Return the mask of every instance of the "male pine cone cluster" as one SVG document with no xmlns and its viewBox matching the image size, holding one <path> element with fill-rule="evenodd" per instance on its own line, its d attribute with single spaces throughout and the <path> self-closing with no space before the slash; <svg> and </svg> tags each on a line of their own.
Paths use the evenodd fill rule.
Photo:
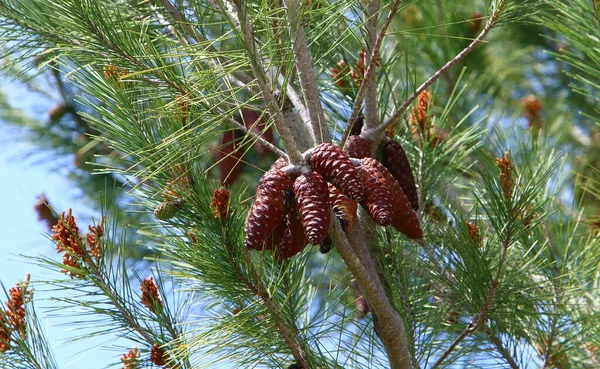
<svg viewBox="0 0 600 369">
<path fill-rule="evenodd" d="M 280 259 L 292 257 L 309 244 L 320 245 L 323 252 L 330 250 L 328 232 L 331 210 L 339 221 L 344 231 L 348 232 L 354 225 L 358 202 L 362 205 L 378 224 L 385 226 L 391 225 L 411 239 L 422 239 L 422 233 L 415 211 L 418 207 L 418 202 L 414 179 L 404 152 L 398 143 L 387 143 L 384 152 L 384 164 L 372 158 L 369 143 L 358 136 L 351 136 L 344 150 L 330 143 L 319 144 L 311 153 L 309 163 L 312 170 L 304 173 L 293 179 L 281 169 L 288 164 L 284 159 L 278 159 L 262 177 L 257 188 L 255 199 L 247 215 L 245 227 L 245 247 L 254 250 L 273 250 Z M 356 167 L 351 159 L 360 159 L 360 165 Z"/>
</svg>

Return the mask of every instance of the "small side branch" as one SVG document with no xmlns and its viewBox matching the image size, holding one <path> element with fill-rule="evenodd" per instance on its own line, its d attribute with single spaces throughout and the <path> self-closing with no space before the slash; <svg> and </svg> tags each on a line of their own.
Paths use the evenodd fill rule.
<svg viewBox="0 0 600 369">
<path fill-rule="evenodd" d="M 511 369 L 520 369 L 518 364 L 517 364 L 515 360 L 510 353 L 506 348 L 502 342 L 500 338 L 498 338 L 495 334 L 491 333 L 490 332 L 489 339 L 490 341 L 496 348 L 501 355 L 511 367 Z"/>
<path fill-rule="evenodd" d="M 369 62 L 364 76 L 364 80 L 374 78 L 376 66 L 377 58 L 378 57 L 382 42 L 394 16 L 397 12 L 401 0 L 395 0 L 385 21 L 381 29 L 378 34 L 369 56 Z M 352 111 L 345 130 L 343 134 L 340 146 L 343 147 L 349 135 L 353 125 L 360 111 L 360 110 L 367 85 L 364 83 L 359 87 L 356 98 L 353 104 Z"/>
<path fill-rule="evenodd" d="M 249 253 L 245 253 L 244 257 L 247 264 L 252 269 L 256 282 L 256 286 L 248 284 L 248 286 L 252 292 L 259 296 L 265 305 L 275 324 L 287 346 L 291 352 L 297 364 L 303 369 L 310 369 L 303 349 L 301 340 L 296 331 L 290 330 L 283 320 L 280 313 L 281 309 L 271 298 L 261 282 L 261 277 L 252 266 Z"/>
<path fill-rule="evenodd" d="M 245 5 L 241 0 L 235 1 L 235 10 L 231 7 L 225 10 L 234 26 L 238 27 L 238 30 L 243 39 L 250 61 L 251 67 L 261 92 L 263 98 L 271 115 L 274 119 L 275 125 L 286 148 L 289 158 L 292 163 L 298 163 L 302 161 L 302 155 L 298 148 L 294 139 L 285 123 L 285 119 L 269 83 L 268 78 L 261 62 L 261 56 L 255 45 L 252 27 L 246 13 Z"/>
<path fill-rule="evenodd" d="M 310 117 L 310 121 L 314 135 L 313 140 L 315 145 L 324 142 L 330 142 L 331 138 L 326 124 L 325 117 L 321 103 L 314 73 L 313 72 L 311 59 L 304 29 L 301 23 L 301 3 L 297 0 L 284 0 L 283 2 L 287 10 L 289 33 L 294 48 L 295 64 L 301 82 L 302 90 L 306 103 Z"/>
<path fill-rule="evenodd" d="M 506 0 L 498 6 L 489 19 L 480 34 L 464 49 L 437 71 L 421 85 L 406 99 L 392 116 L 383 124 L 379 126 L 368 134 L 377 134 L 383 132 L 387 127 L 395 122 L 404 112 L 416 98 L 419 94 L 425 90 L 452 67 L 467 56 L 485 37 L 497 22 L 506 4 Z"/>
<path fill-rule="evenodd" d="M 489 290 L 487 292 L 484 303 L 480 311 L 474 319 L 467 327 L 444 352 L 432 367 L 432 369 L 437 369 L 465 338 L 478 330 L 486 322 L 490 310 L 494 304 L 495 294 L 500 284 L 502 274 L 506 260 L 510 244 L 506 239 L 502 244 L 502 251 L 497 269 L 491 282 Z"/>
<path fill-rule="evenodd" d="M 287 154 L 273 144 L 269 142 L 259 135 L 252 131 L 242 124 L 232 118 L 227 118 L 225 121 L 231 126 L 241 130 L 247 135 L 248 135 L 266 147 L 271 151 L 277 155 L 281 157 L 287 158 Z"/>
</svg>

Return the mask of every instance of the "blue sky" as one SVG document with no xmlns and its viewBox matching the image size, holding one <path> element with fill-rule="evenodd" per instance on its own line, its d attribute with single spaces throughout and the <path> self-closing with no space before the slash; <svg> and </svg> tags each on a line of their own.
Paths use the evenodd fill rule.
<svg viewBox="0 0 600 369">
<path fill-rule="evenodd" d="M 68 181 L 57 172 L 49 167 L 49 162 L 36 163 L 23 157 L 29 148 L 18 140 L 13 130 L 0 121 L 0 143 L 3 147 L 0 151 L 0 216 L 0 249 L 3 255 L 0 259 L 0 280 L 7 289 L 23 278 L 27 272 L 31 273 L 33 281 L 54 278 L 61 276 L 33 264 L 20 255 L 44 255 L 60 260 L 60 256 L 55 252 L 53 243 L 47 239 L 47 230 L 44 223 L 39 223 L 33 205 L 38 195 L 45 192 L 53 207 L 60 211 L 70 207 L 82 224 L 87 224 L 89 217 L 97 213 L 94 209 L 88 209 L 78 195 L 78 190 L 71 187 Z M 81 368 L 84 364 L 87 369 L 104 368 L 119 361 L 120 351 L 106 349 L 112 346 L 113 337 L 106 337 L 70 344 L 71 339 L 82 332 L 73 332 L 68 319 L 55 317 L 50 318 L 44 317 L 41 322 L 51 343 L 60 368 Z M 56 292 L 44 291 L 44 286 L 37 286 L 34 297 L 37 311 L 42 317 L 46 316 L 48 308 L 55 307 L 53 303 L 45 300 L 51 296 L 57 296 Z M 45 108 L 48 102 L 40 101 L 41 106 L 31 110 L 35 113 Z M 31 98 L 22 100 L 23 105 L 36 104 Z M 0 294 L 1 302 L 6 301 L 5 296 Z M 15 91 L 22 92 L 17 89 L 10 88 L 11 93 Z M 18 93 L 12 97 L 16 99 L 21 95 Z M 4 82 L 2 88 L 6 91 L 7 86 Z"/>
</svg>

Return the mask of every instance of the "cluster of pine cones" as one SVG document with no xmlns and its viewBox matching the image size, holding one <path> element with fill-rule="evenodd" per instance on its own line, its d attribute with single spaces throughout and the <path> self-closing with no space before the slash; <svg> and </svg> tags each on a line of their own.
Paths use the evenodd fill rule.
<svg viewBox="0 0 600 369">
<path fill-rule="evenodd" d="M 308 162 L 312 170 L 304 173 L 293 179 L 281 169 L 289 164 L 282 158 L 278 159 L 262 177 L 257 188 L 255 199 L 247 216 L 245 226 L 245 247 L 249 249 L 275 251 L 277 258 L 286 259 L 298 254 L 306 245 L 331 244 L 328 232 L 331 210 L 339 221 L 344 231 L 348 232 L 354 223 L 359 202 L 379 225 L 393 227 L 411 239 L 420 239 L 423 235 L 415 212 L 418 208 L 418 198 L 413 175 L 404 151 L 400 144 L 391 139 L 384 147 L 382 163 L 371 157 L 370 143 L 355 134 L 349 137 L 344 150 L 330 143 L 323 143 L 314 148 Z"/>
</svg>

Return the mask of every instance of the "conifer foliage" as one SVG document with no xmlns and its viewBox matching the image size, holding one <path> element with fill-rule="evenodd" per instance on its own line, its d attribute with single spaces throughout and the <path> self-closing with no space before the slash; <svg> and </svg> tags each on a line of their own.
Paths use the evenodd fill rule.
<svg viewBox="0 0 600 369">
<path fill-rule="evenodd" d="M 79 117 L 98 146 L 96 171 L 127 179 L 136 208 L 155 221 L 136 224 L 154 256 L 142 269 L 129 270 L 119 212 L 110 212 L 84 229 L 75 209 L 53 214 L 44 197 L 36 207 L 41 219 L 52 225 L 50 236 L 62 258 L 32 257 L 37 262 L 57 272 L 55 281 L 25 279 L 9 290 L 0 314 L 0 363 L 7 368 L 57 368 L 32 303 L 48 287 L 67 291 L 66 297 L 49 297 L 57 311 L 87 316 L 77 322 L 88 327 L 77 340 L 114 333 L 132 342 L 110 360 L 123 368 L 393 368 L 594 368 L 600 366 L 598 214 L 600 191 L 596 162 L 600 127 L 592 121 L 599 111 L 591 94 L 600 84 L 597 49 L 590 40 L 600 40 L 600 7 L 595 1 L 573 0 L 410 1 L 392 0 L 124 0 L 0 0 L 0 39 L 9 69 L 25 81 L 33 67 L 41 74 L 59 71 L 76 90 Z M 561 89 L 550 104 L 532 86 Z M 585 165 L 568 153 L 573 147 L 591 158 Z M 582 116 L 559 108 L 581 102 Z M 563 66 L 569 73 L 544 77 L 539 71 L 553 72 Z M 60 121 L 64 109 L 56 109 L 53 120 Z M 509 121 L 524 125 L 508 129 Z"/>
</svg>

